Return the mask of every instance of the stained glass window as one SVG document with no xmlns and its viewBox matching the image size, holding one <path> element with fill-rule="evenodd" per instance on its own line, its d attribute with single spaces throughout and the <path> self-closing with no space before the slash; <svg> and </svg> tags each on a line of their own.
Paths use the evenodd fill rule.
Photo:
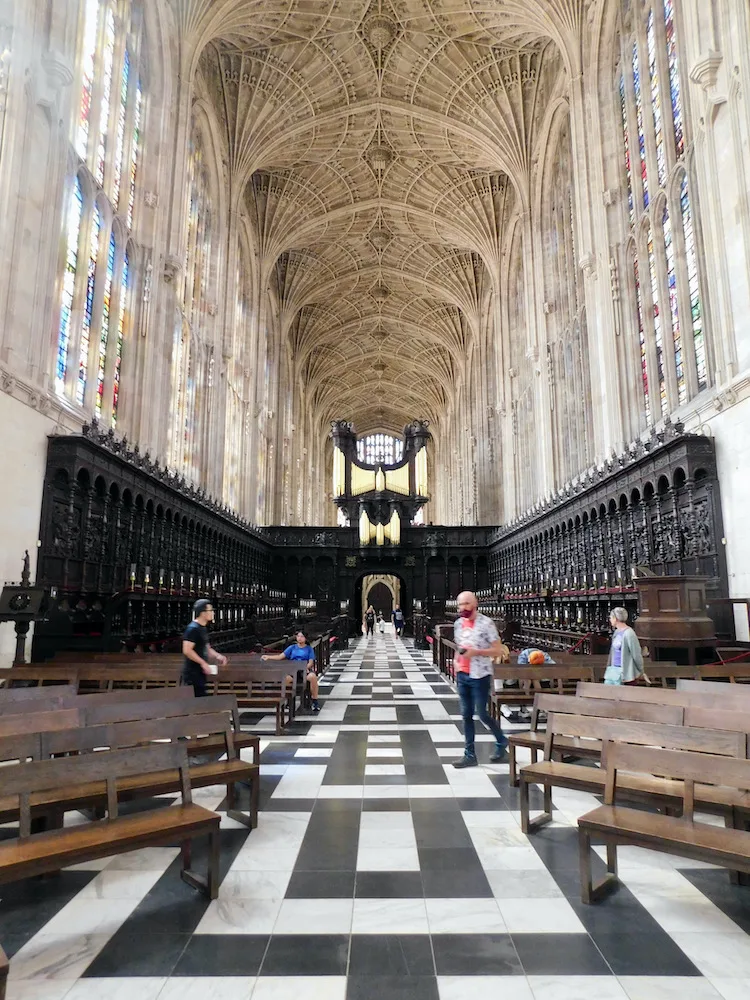
<svg viewBox="0 0 750 1000">
<path fill-rule="evenodd" d="M 662 226 L 664 239 L 667 270 L 668 293 L 671 319 L 676 378 L 678 393 L 678 400 L 680 404 L 686 402 L 686 387 L 685 382 L 679 316 L 674 246 L 672 232 L 672 226 L 668 210 L 665 204 L 662 219 Z"/>
<path fill-rule="evenodd" d="M 699 389 L 705 388 L 707 384 L 706 356 L 703 326 L 694 229 L 688 187 L 687 176 L 683 176 L 680 192 L 680 200 L 688 278 L 688 287 L 696 365 L 697 380 Z"/>
<path fill-rule="evenodd" d="M 81 94 L 75 147 L 77 152 L 82 159 L 86 159 L 90 125 L 92 91 L 94 78 L 99 12 L 99 0 L 87 0 L 85 10 L 82 55 L 81 59 L 82 69 Z"/>
<path fill-rule="evenodd" d="M 130 70 L 130 56 L 126 48 L 124 56 L 122 75 L 120 85 L 120 101 L 118 115 L 114 169 L 113 184 L 113 203 L 116 209 L 119 203 L 122 175 L 124 165 L 123 161 L 125 153 L 125 135 L 128 101 L 128 93 Z"/>
<path fill-rule="evenodd" d="M 103 58 L 102 96 L 100 109 L 99 136 L 96 171 L 96 177 L 99 184 L 103 184 L 107 153 L 107 144 L 109 129 L 109 121 L 115 42 L 115 22 L 113 10 L 110 6 L 106 19 Z"/>
<path fill-rule="evenodd" d="M 622 123 L 628 198 L 628 206 L 630 222 L 633 224 L 635 220 L 635 214 L 633 190 L 629 131 L 627 117 L 627 108 L 625 84 L 625 79 L 622 73 L 619 79 L 620 104 Z"/>
<path fill-rule="evenodd" d="M 136 89 L 136 97 L 132 143 L 131 148 L 129 190 L 127 221 L 128 229 L 132 228 L 135 199 L 137 170 L 141 136 L 141 123 L 143 96 L 141 81 L 139 79 Z"/>
<path fill-rule="evenodd" d="M 646 343 L 642 293 L 641 288 L 637 255 L 633 254 L 634 284 L 636 298 L 641 368 L 641 376 L 644 399 L 645 413 L 648 422 L 651 418 L 651 411 L 648 376 Z"/>
<path fill-rule="evenodd" d="M 357 444 L 357 458 L 361 463 L 369 465 L 391 465 L 399 463 L 403 456 L 403 442 L 400 438 L 384 434 L 374 434 L 358 439 Z"/>
<path fill-rule="evenodd" d="M 98 356 L 96 406 L 97 414 L 101 414 L 102 408 L 107 348 L 110 328 L 112 297 L 112 286 L 115 262 L 116 244 L 114 232 L 110 236 L 107 257 L 101 324 L 99 349 Z"/>
<path fill-rule="evenodd" d="M 128 303 L 129 277 L 130 268 L 129 255 L 126 251 L 123 261 L 120 283 L 120 295 L 116 350 L 113 378 L 113 393 L 112 426 L 115 427 L 117 422 L 123 345 Z"/>
<path fill-rule="evenodd" d="M 71 318 L 75 289 L 79 239 L 83 205 L 83 194 L 80 179 L 76 177 L 67 215 L 66 236 L 66 255 L 62 286 L 62 297 L 56 363 L 56 390 L 59 395 L 64 394 L 71 329 Z"/>
<path fill-rule="evenodd" d="M 670 90 L 676 154 L 678 158 L 684 154 L 684 130 L 678 52 L 673 0 L 663 0 L 664 18 L 666 35 Z"/>
<path fill-rule="evenodd" d="M 84 310 L 81 334 L 78 374 L 76 389 L 76 401 L 81 405 L 84 401 L 88 372 L 89 350 L 94 301 L 96 269 L 99 246 L 99 238 L 101 227 L 101 213 L 97 206 L 92 219 L 88 263 L 87 268 Z"/>
<path fill-rule="evenodd" d="M 667 170 L 662 120 L 660 85 L 657 62 L 657 53 L 654 15 L 653 9 L 649 12 L 647 26 L 647 42 L 652 110 L 659 186 L 664 187 L 666 183 Z"/>
<path fill-rule="evenodd" d="M 649 206 L 649 192 L 647 172 L 643 109 L 640 70 L 640 62 L 637 43 L 633 43 L 632 60 L 634 91 L 640 163 L 644 208 Z"/>
<path fill-rule="evenodd" d="M 656 353 L 658 381 L 659 385 L 660 407 L 663 414 L 667 412 L 668 403 L 666 393 L 666 386 L 664 372 L 663 345 L 657 271 L 654 251 L 653 234 L 649 229 L 647 247 L 649 271 L 653 310 L 653 324 Z"/>
</svg>

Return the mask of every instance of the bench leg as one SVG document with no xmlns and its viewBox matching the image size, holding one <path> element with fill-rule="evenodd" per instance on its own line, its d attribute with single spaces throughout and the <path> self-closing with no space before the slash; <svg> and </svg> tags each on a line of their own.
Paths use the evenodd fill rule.
<svg viewBox="0 0 750 1000">
<path fill-rule="evenodd" d="M 581 899 L 584 904 L 592 904 L 603 898 L 619 885 L 617 874 L 617 867 L 616 844 L 608 842 L 606 846 L 607 860 L 607 873 L 603 880 L 596 885 L 593 884 L 591 861 L 592 860 L 591 839 L 587 831 L 579 826 L 579 856 L 581 891 Z"/>
<path fill-rule="evenodd" d="M 528 834 L 546 825 L 552 821 L 552 790 L 550 785 L 543 785 L 543 792 L 544 800 L 542 813 L 532 819 L 530 815 L 530 794 L 529 790 L 531 782 L 524 780 L 523 773 L 520 774 L 520 804 L 522 832 Z"/>
<path fill-rule="evenodd" d="M 258 776 L 252 781 L 251 804 L 250 808 L 248 812 L 243 812 L 237 808 L 237 792 L 236 783 L 233 782 L 227 785 L 227 804 L 226 815 L 250 829 L 257 825 L 257 809 L 253 810 L 253 801 L 257 787 L 259 783 Z"/>
<path fill-rule="evenodd" d="M 516 748 L 514 744 L 510 742 L 508 749 L 510 761 L 509 762 L 509 784 L 513 787 L 518 787 L 519 783 L 517 761 L 516 752 Z"/>
<path fill-rule="evenodd" d="M 725 816 L 725 827 L 747 831 L 748 825 L 745 817 L 741 816 L 739 812 L 736 808 L 732 808 L 731 812 Z M 731 884 L 748 886 L 750 883 L 750 877 L 747 873 L 735 870 L 729 870 L 729 878 Z"/>
<path fill-rule="evenodd" d="M 181 878 L 188 884 L 204 893 L 211 899 L 216 899 L 218 896 L 220 876 L 220 844 L 219 837 L 220 833 L 218 824 L 209 831 L 207 876 L 203 876 L 189 868 L 189 862 L 192 852 L 192 841 L 187 841 L 182 843 L 182 863 Z"/>
</svg>

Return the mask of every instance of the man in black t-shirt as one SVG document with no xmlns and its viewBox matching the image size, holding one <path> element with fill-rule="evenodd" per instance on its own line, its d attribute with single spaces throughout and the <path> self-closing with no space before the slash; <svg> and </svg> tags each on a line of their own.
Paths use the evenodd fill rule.
<svg viewBox="0 0 750 1000">
<path fill-rule="evenodd" d="M 211 662 L 224 667 L 228 661 L 226 657 L 212 649 L 208 641 L 206 625 L 214 620 L 214 608 L 208 599 L 201 599 L 195 602 L 193 610 L 194 619 L 188 626 L 183 634 L 182 649 L 185 660 L 181 675 L 181 683 L 193 686 L 196 697 L 206 696 L 206 676 L 216 673 L 216 669 L 211 667 Z"/>
</svg>

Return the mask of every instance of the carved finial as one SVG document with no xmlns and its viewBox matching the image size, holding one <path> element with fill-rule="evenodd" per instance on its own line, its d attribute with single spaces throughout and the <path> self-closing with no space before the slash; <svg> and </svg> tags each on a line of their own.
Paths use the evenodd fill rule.
<svg viewBox="0 0 750 1000">
<path fill-rule="evenodd" d="M 21 585 L 25 587 L 30 586 L 30 559 L 28 550 L 26 550 L 24 555 L 21 581 Z"/>
</svg>

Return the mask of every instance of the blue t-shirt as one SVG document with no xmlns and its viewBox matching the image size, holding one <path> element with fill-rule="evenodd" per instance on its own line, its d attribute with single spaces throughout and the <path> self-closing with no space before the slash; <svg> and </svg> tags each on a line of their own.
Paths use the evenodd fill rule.
<svg viewBox="0 0 750 1000">
<path fill-rule="evenodd" d="M 315 652 L 309 644 L 302 647 L 295 643 L 287 647 L 284 651 L 284 657 L 289 660 L 306 661 L 315 660 Z"/>
<path fill-rule="evenodd" d="M 622 650 L 624 635 L 624 630 L 616 629 L 611 642 L 612 656 L 611 665 L 621 669 L 622 665 Z"/>
</svg>

